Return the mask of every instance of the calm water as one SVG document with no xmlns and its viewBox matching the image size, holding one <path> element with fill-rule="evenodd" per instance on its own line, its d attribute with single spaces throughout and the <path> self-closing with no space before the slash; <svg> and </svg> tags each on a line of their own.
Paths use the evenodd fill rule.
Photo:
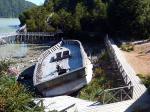
<svg viewBox="0 0 150 112">
<path fill-rule="evenodd" d="M 37 54 L 37 59 L 41 53 L 45 50 L 49 48 L 48 45 L 45 44 L 43 45 L 42 46 L 37 44 L 33 45 L 23 43 L 19 44 L 15 42 L 14 42 L 10 44 L 9 43 L 4 45 L 0 45 L 0 60 L 4 58 L 14 58 L 15 61 L 16 59 L 20 58 L 25 60 L 25 62 L 29 62 L 30 60 L 34 60 Z M 3 33 L 16 32 L 16 31 L 18 28 L 18 26 L 20 23 L 19 19 L 15 18 L 14 19 L 10 18 L 0 18 L 0 34 Z"/>
<path fill-rule="evenodd" d="M 27 44 L 21 43 L 23 44 L 9 44 L 1 45 L 0 48 L 0 58 L 15 57 L 24 57 L 27 53 Z M 19 19 L 15 18 L 0 18 L 0 34 L 3 33 L 16 32 L 16 30 L 17 30 L 20 23 Z"/>
<path fill-rule="evenodd" d="M 20 44 L 9 44 L 1 45 L 0 48 L 0 58 L 8 58 L 12 57 L 13 58 L 21 58 L 25 56 L 26 56 L 28 49 L 27 44 L 22 44 L 24 43 Z"/>
<path fill-rule="evenodd" d="M 4 33 L 15 32 L 18 28 L 18 26 L 20 23 L 19 19 L 15 18 L 0 18 L 0 33 Z"/>
</svg>

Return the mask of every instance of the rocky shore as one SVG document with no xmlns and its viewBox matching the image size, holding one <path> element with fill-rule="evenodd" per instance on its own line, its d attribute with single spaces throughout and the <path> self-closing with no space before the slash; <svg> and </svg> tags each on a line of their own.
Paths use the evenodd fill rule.
<svg viewBox="0 0 150 112">
<path fill-rule="evenodd" d="M 17 67 L 19 69 L 20 73 L 24 71 L 26 69 L 36 64 L 37 61 L 39 56 L 40 56 L 41 53 L 50 47 L 49 45 L 45 45 L 39 44 L 40 45 L 36 44 L 29 44 L 27 45 L 28 49 L 26 56 L 20 58 L 16 57 L 7 58 L 7 60 L 9 60 L 15 63 L 15 67 Z"/>
</svg>

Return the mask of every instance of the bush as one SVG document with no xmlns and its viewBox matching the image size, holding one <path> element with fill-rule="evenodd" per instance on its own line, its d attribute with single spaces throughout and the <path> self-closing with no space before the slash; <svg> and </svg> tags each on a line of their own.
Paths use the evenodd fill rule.
<svg viewBox="0 0 150 112">
<path fill-rule="evenodd" d="M 36 106 L 33 102 L 33 100 L 32 93 L 28 92 L 28 90 L 22 85 L 16 81 L 16 77 L 12 76 L 10 76 L 7 72 L 8 68 L 12 62 L 8 61 L 1 61 L 0 64 L 0 112 L 26 112 L 24 111 L 31 112 L 42 112 L 44 111 L 44 107 L 40 106 L 42 107 Z"/>
<path fill-rule="evenodd" d="M 150 76 L 144 77 L 144 75 L 142 74 L 137 74 L 137 77 L 138 75 L 141 79 L 143 84 L 147 87 L 149 92 L 150 92 Z"/>
<path fill-rule="evenodd" d="M 104 70 L 100 67 L 95 69 L 95 73 L 93 74 L 93 78 L 96 78 L 101 76 L 104 72 Z"/>
<path fill-rule="evenodd" d="M 93 78 L 91 82 L 84 88 L 80 91 L 79 96 L 81 98 L 86 100 L 97 101 L 102 101 L 102 97 L 99 96 L 102 91 L 107 88 L 110 88 L 110 85 L 113 85 L 110 83 L 112 83 L 107 76 L 106 73 L 105 69 L 102 68 L 104 67 L 99 66 L 94 69 Z M 97 60 L 96 63 L 100 64 L 101 65 L 100 63 L 104 63 L 104 61 L 108 61 L 109 57 L 107 52 L 105 51 L 103 51 L 100 56 Z"/>
<path fill-rule="evenodd" d="M 108 52 L 105 51 L 107 50 L 103 50 L 100 56 L 99 60 L 108 61 L 109 60 L 109 56 Z"/>
<path fill-rule="evenodd" d="M 3 76 L 1 76 L 0 81 L 0 99 L 1 99 L 0 103 L 1 103 L 0 105 L 2 106 L 0 110 L 2 111 L 3 110 L 7 112 L 11 111 L 10 110 L 15 112 L 16 111 L 22 111 L 24 110 L 24 106 L 28 105 L 29 102 L 31 102 L 31 98 L 32 98 L 31 94 L 28 93 L 23 86 L 16 82 L 16 79 L 13 77 L 9 77 L 5 75 Z"/>
<path fill-rule="evenodd" d="M 5 61 L 7 60 L 3 60 L 1 61 L 0 62 L 0 75 L 3 74 L 5 74 L 7 71 L 10 65 L 14 63 L 9 60 Z"/>
<path fill-rule="evenodd" d="M 134 45 L 133 45 L 129 43 L 125 43 L 127 44 L 122 44 L 121 47 L 122 50 L 125 51 L 129 52 L 134 50 Z"/>
</svg>

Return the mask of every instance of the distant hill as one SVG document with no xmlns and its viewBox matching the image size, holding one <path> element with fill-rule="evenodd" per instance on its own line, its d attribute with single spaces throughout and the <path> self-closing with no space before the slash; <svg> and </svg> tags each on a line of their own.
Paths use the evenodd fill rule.
<svg viewBox="0 0 150 112">
<path fill-rule="evenodd" d="M 18 17 L 19 15 L 20 14 L 27 9 L 32 7 L 35 6 L 36 6 L 36 5 L 30 2 L 23 0 L 0 0 L 0 17 Z"/>
</svg>

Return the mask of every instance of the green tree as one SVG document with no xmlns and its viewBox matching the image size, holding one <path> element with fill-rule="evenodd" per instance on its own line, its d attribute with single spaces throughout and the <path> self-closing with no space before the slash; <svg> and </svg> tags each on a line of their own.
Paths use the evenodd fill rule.
<svg viewBox="0 0 150 112">
<path fill-rule="evenodd" d="M 81 19 L 87 17 L 88 14 L 87 9 L 82 2 L 78 2 L 80 3 L 77 3 L 75 11 L 74 19 L 75 18 L 74 30 L 79 31 L 81 30 Z"/>
<path fill-rule="evenodd" d="M 70 12 L 67 12 L 66 10 L 63 9 L 61 9 L 57 12 L 59 16 L 59 17 L 57 17 L 60 21 L 59 23 L 60 23 L 59 26 L 64 31 L 68 32 L 73 29 L 73 20 L 75 19 L 73 18 L 72 14 Z M 56 16 L 55 16 L 56 17 Z M 54 19 L 53 20 L 54 20 Z M 53 21 L 52 21 L 53 22 Z M 57 23 L 58 23 L 58 22 Z"/>
<path fill-rule="evenodd" d="M 115 0 L 110 4 L 109 17 L 110 23 L 112 27 L 112 29 L 111 30 L 116 33 L 121 35 L 125 35 L 128 36 L 128 35 L 132 36 L 143 37 L 143 36 L 148 37 L 150 34 L 149 25 L 150 27 L 150 1 L 148 0 Z"/>
</svg>

